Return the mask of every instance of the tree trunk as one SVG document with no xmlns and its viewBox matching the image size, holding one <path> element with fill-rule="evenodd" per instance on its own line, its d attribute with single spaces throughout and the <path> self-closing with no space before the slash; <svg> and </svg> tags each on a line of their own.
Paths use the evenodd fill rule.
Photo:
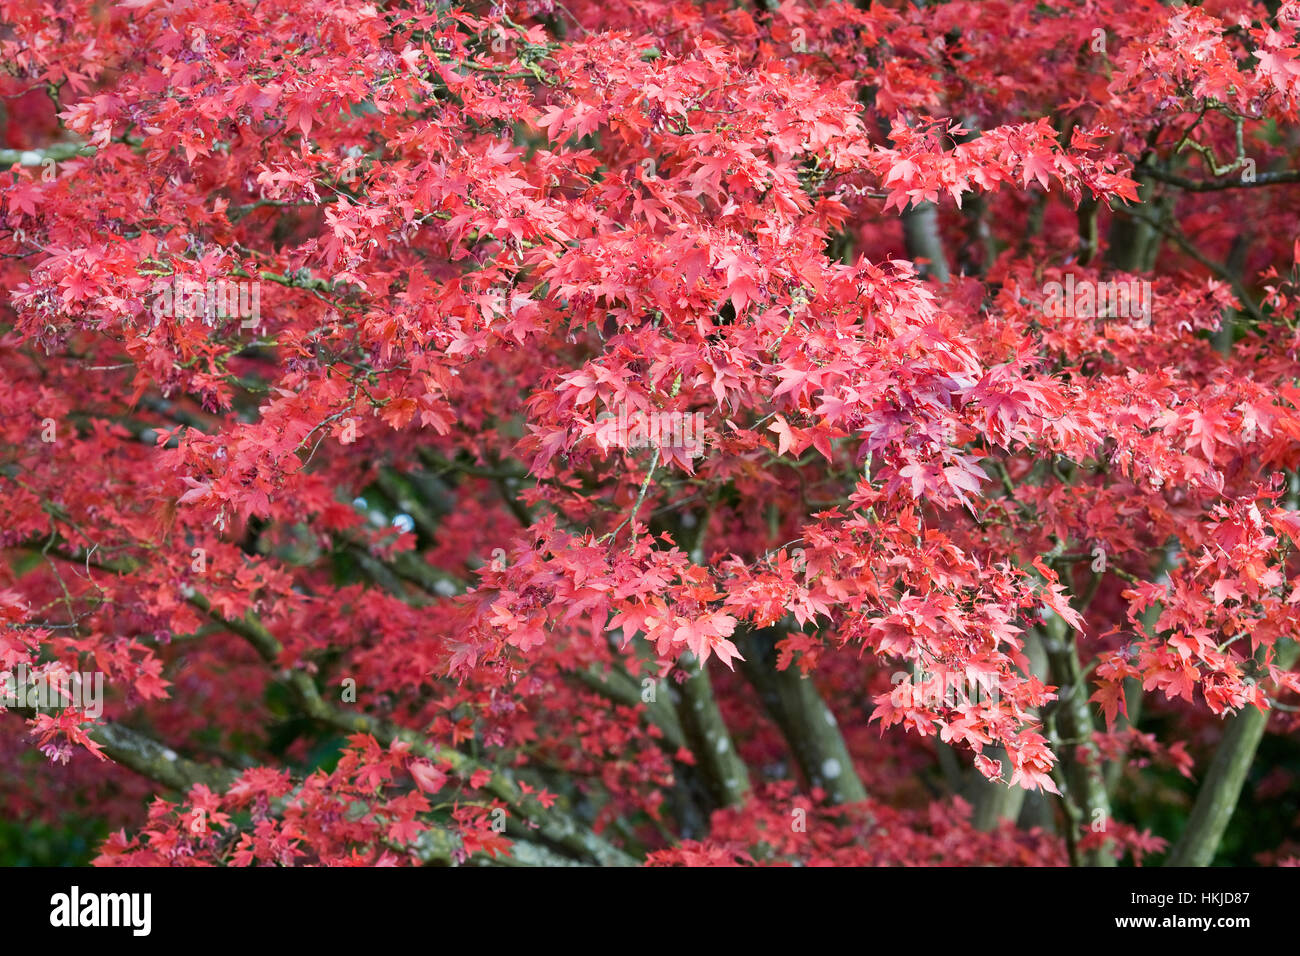
<svg viewBox="0 0 1300 956">
<path fill-rule="evenodd" d="M 808 781 L 826 791 L 831 801 L 837 804 L 857 802 L 867 799 L 867 793 L 856 772 L 834 716 L 819 694 L 813 682 L 793 666 L 781 672 L 776 669 L 778 631 L 765 629 L 743 635 L 737 642 L 746 660 L 742 664 L 742 670 L 759 695 L 765 707 L 779 727 Z"/>
<path fill-rule="evenodd" d="M 1211 864 L 1233 813 L 1271 712 L 1262 712 L 1254 706 L 1250 706 L 1227 720 L 1227 727 L 1216 751 L 1184 832 L 1165 862 L 1166 866 L 1203 867 Z M 1300 645 L 1292 640 L 1277 649 L 1276 657 L 1279 668 L 1288 669 L 1295 663 Z"/>
</svg>

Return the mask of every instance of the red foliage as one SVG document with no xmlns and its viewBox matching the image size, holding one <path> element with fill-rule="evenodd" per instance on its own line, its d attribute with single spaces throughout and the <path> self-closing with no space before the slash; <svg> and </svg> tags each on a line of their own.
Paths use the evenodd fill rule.
<svg viewBox="0 0 1300 956">
<path fill-rule="evenodd" d="M 573 857 L 597 862 L 1036 865 L 1159 852 L 1172 839 L 1084 794 L 1080 780 L 1175 803 L 1155 768 L 1200 780 L 1223 719 L 1300 691 L 1291 653 L 1300 618 L 1296 466 L 1300 459 L 1297 198 L 1300 3 L 982 2 L 838 4 L 537 0 L 510 6 L 274 0 L 254 4 L 0 0 L 4 153 L 0 261 L 9 291 L 0 330 L 0 666 L 104 675 L 104 708 L 11 706 L 4 761 L 17 761 L 20 738 L 69 766 L 31 813 L 54 814 L 87 792 L 114 828 L 97 864 L 366 864 Z M 981 819 L 970 804 L 1007 785 L 1025 789 L 1051 826 Z M 798 672 L 813 685 L 797 705 L 763 688 Z M 1162 719 L 1156 734 L 1131 709 L 1142 698 Z M 125 785 L 112 760 L 155 782 Z"/>
</svg>

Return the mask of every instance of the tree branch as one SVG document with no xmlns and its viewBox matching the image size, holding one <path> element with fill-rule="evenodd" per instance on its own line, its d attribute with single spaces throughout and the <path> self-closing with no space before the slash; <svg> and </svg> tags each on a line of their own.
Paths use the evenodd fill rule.
<svg viewBox="0 0 1300 956">
<path fill-rule="evenodd" d="M 1254 758 L 1271 712 L 1264 712 L 1253 706 L 1248 707 L 1227 720 L 1224 734 L 1217 748 L 1183 834 L 1166 859 L 1165 866 L 1203 867 L 1211 864 L 1234 812 L 1246 777 Z M 1289 640 L 1276 648 L 1276 665 L 1285 670 L 1293 666 L 1300 651 L 1300 643 Z"/>
<path fill-rule="evenodd" d="M 867 792 L 855 770 L 852 759 L 835 719 L 811 680 L 793 666 L 781 672 L 776 669 L 778 656 L 776 645 L 780 635 L 776 629 L 766 628 L 741 635 L 736 641 L 743 655 L 742 670 L 780 729 L 808 781 L 827 792 L 831 802 L 838 804 L 859 802 L 867 799 Z"/>
</svg>

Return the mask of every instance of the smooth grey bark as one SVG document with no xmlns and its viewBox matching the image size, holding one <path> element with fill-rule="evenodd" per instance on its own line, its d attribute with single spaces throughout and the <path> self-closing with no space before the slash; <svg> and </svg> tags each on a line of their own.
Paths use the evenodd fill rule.
<svg viewBox="0 0 1300 956">
<path fill-rule="evenodd" d="M 920 203 L 909 207 L 902 215 L 905 242 L 908 254 L 913 259 L 925 258 L 929 263 L 918 263 L 918 271 L 920 275 L 934 278 L 945 283 L 950 279 L 950 270 L 939 232 L 937 207 L 931 203 Z"/>
<path fill-rule="evenodd" d="M 1000 781 L 990 781 L 977 772 L 971 774 L 971 781 L 962 794 L 973 806 L 972 823 L 977 829 L 988 831 L 996 828 L 1002 820 L 1019 820 L 1028 794 L 1024 788 L 1008 784 L 1013 773 L 1004 747 L 996 747 L 989 750 L 987 754 L 991 759 L 1003 761 L 1003 774 Z M 1026 634 L 1024 651 L 1029 660 L 1030 673 L 1042 679 L 1047 673 L 1047 660 L 1041 643 L 1031 630 Z"/>
<path fill-rule="evenodd" d="M 978 773 L 973 774 L 970 784 L 964 796 L 972 805 L 972 825 L 977 829 L 984 831 L 994 830 L 1002 821 L 1018 819 L 1025 801 L 1026 791 L 1021 787 L 1008 785 L 1012 771 L 1004 747 L 986 749 L 986 755 L 991 759 L 1001 761 L 1003 766 L 1003 775 L 999 781 L 988 780 Z"/>
<path fill-rule="evenodd" d="M 1127 272 L 1148 272 L 1153 268 L 1161 240 L 1161 234 L 1149 221 L 1126 214 L 1123 207 L 1113 209 L 1107 244 L 1106 261 L 1111 267 Z M 1138 205 L 1147 204 L 1154 190 L 1152 178 L 1138 173 Z M 1151 212 L 1159 218 L 1165 211 L 1163 202 L 1158 208 L 1151 208 Z"/>
<path fill-rule="evenodd" d="M 1271 712 L 1262 712 L 1252 705 L 1227 720 L 1227 725 L 1199 792 L 1186 828 L 1165 862 L 1165 866 L 1186 867 L 1203 867 L 1211 864 L 1234 812 L 1247 775 L 1253 761 Z M 1295 641 L 1287 641 L 1286 645 L 1278 648 L 1276 654 L 1277 666 L 1287 670 L 1295 663 L 1300 647 Z"/>
<path fill-rule="evenodd" d="M 1058 699 L 1048 708 L 1049 720 L 1053 733 L 1049 734 L 1061 768 L 1058 781 L 1067 818 L 1067 843 L 1073 860 L 1087 866 L 1115 866 L 1117 861 L 1107 844 L 1084 851 L 1076 851 L 1080 828 L 1098 826 L 1107 827 L 1112 816 L 1100 754 L 1092 737 L 1094 726 L 1085 680 L 1079 662 L 1074 640 L 1065 621 L 1054 614 L 1045 621 L 1042 630 L 1042 641 L 1047 657 L 1052 684 L 1057 686 Z"/>
<path fill-rule="evenodd" d="M 860 802 L 867 799 L 867 792 L 854 768 L 852 759 L 834 716 L 810 678 L 804 677 L 797 667 L 792 666 L 783 671 L 777 669 L 779 631 L 770 628 L 753 631 L 740 636 L 736 642 L 745 658 L 741 665 L 743 673 L 757 692 L 766 710 L 777 724 L 806 778 L 812 785 L 824 789 L 833 804 Z"/>
<path fill-rule="evenodd" d="M 1123 690 L 1126 713 L 1121 713 L 1116 716 L 1114 728 L 1116 731 L 1138 727 L 1143 709 L 1143 695 L 1142 680 L 1135 678 L 1128 678 L 1123 681 Z M 1142 631 L 1144 638 L 1153 635 L 1161 612 L 1161 605 L 1157 603 L 1147 608 L 1141 615 Z M 1124 761 L 1115 761 L 1106 766 L 1105 775 L 1107 793 L 1113 796 L 1120 780 L 1125 766 Z M 1159 569 L 1160 574 L 1166 573 L 1170 565 L 1167 555 L 1161 562 Z"/>
<path fill-rule="evenodd" d="M 668 702 L 660 699 L 657 692 L 651 700 L 643 700 L 643 687 L 630 675 L 621 669 L 600 670 L 595 664 L 587 669 L 574 672 L 574 676 L 591 689 L 619 704 L 634 707 L 644 704 L 646 721 L 655 726 L 663 733 L 664 743 L 674 751 L 687 746 L 687 741 L 676 712 Z"/>
<path fill-rule="evenodd" d="M 679 686 L 671 687 L 680 724 L 712 799 L 720 806 L 742 804 L 749 792 L 750 781 L 747 767 L 736 751 L 734 742 L 718 707 L 706 666 L 702 668 L 691 652 L 682 655 L 679 665 L 689 676 Z"/>
</svg>

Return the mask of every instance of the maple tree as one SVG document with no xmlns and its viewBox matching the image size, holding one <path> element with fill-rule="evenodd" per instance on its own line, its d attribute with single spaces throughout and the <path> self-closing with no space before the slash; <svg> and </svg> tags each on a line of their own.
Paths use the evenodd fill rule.
<svg viewBox="0 0 1300 956">
<path fill-rule="evenodd" d="M 1300 334 L 1300 3 L 1234 0 L 890 3 L 534 0 L 489 6 L 428 2 L 0 0 L 3 315 L 0 337 L 0 668 L 46 680 L 101 673 L 103 707 L 9 699 L 0 742 L 5 805 L 29 822 L 82 813 L 112 830 L 89 855 L 97 865 L 398 864 L 1208 864 L 1222 852 L 1239 800 L 1289 793 L 1289 818 L 1233 853 L 1257 863 L 1299 862 L 1296 634 L 1300 623 Z"/>
</svg>

